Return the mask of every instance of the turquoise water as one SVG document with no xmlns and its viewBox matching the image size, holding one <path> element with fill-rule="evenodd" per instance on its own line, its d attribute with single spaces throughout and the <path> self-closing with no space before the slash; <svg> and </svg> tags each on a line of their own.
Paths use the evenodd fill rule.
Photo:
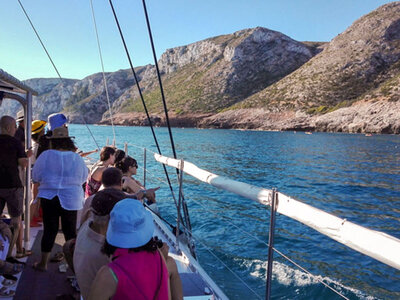
<svg viewBox="0 0 400 300">
<path fill-rule="evenodd" d="M 280 192 L 340 217 L 356 223 L 400 238 L 400 137 L 392 135 L 379 135 L 368 137 L 361 135 L 316 133 L 307 136 L 303 133 L 183 129 L 174 128 L 173 132 L 178 156 L 208 171 L 257 186 L 268 188 L 276 187 Z M 227 268 L 208 252 L 205 245 L 263 299 L 265 294 L 265 274 L 267 249 L 264 243 L 268 241 L 269 221 L 269 209 L 259 204 L 198 182 L 186 175 L 184 179 L 184 192 L 189 208 L 200 263 L 231 299 L 257 299 L 256 295 L 240 282 Z M 340 297 L 315 280 L 319 278 L 351 299 L 400 299 L 400 272 L 354 251 L 283 215 L 277 215 L 275 247 L 314 275 L 308 275 L 275 253 L 272 288 L 273 299 L 340 299 Z M 138 179 L 142 180 L 143 162 L 141 146 L 156 151 L 149 127 L 116 127 L 117 146 L 121 148 L 126 140 L 129 144 L 129 154 L 139 161 Z M 173 223 L 175 219 L 175 208 L 161 166 L 148 158 L 147 187 L 160 186 L 157 197 L 162 215 Z M 95 143 L 84 125 L 70 125 L 70 131 L 76 138 L 77 145 L 83 150 L 95 149 Z M 108 137 L 112 142 L 112 128 L 107 126 L 89 126 L 99 145 L 104 145 Z M 172 157 L 168 133 L 165 128 L 155 128 L 163 154 Z M 176 175 L 174 169 L 168 169 L 176 190 Z"/>
</svg>

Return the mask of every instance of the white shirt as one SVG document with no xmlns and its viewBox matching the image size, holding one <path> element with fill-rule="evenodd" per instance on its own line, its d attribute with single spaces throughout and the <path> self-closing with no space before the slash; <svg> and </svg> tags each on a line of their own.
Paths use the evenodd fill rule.
<svg viewBox="0 0 400 300">
<path fill-rule="evenodd" d="M 86 181 L 88 174 L 88 170 L 82 158 L 77 154 L 71 151 L 46 150 L 40 155 L 35 164 L 32 171 L 32 181 L 40 183 L 38 194 L 38 197 L 48 199 L 50 200 L 56 196 L 59 198 L 61 206 L 67 210 L 80 210 L 83 206 L 84 194 L 82 184 Z"/>
</svg>

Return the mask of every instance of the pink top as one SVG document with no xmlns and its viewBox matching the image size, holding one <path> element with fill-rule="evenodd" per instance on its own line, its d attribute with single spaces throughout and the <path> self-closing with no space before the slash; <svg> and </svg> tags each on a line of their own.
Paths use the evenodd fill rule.
<svg viewBox="0 0 400 300">
<path fill-rule="evenodd" d="M 167 267 L 159 252 L 160 251 L 150 252 L 145 251 L 135 252 L 128 252 L 128 249 L 124 249 L 118 248 L 114 254 L 112 262 L 108 264 L 118 279 L 117 290 L 112 300 L 144 300 L 151 299 L 168 300 L 168 276 L 169 278 Z"/>
<path fill-rule="evenodd" d="M 95 194 L 100 188 L 102 183 L 101 182 L 94 179 L 93 179 L 91 174 L 90 173 L 86 182 L 85 193 L 85 198 L 90 197 L 90 196 Z"/>
</svg>

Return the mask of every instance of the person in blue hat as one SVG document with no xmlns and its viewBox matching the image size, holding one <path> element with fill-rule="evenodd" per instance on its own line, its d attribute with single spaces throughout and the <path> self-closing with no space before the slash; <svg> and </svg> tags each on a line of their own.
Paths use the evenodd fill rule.
<svg viewBox="0 0 400 300">
<path fill-rule="evenodd" d="M 51 132 L 52 131 L 56 128 L 67 125 L 67 118 L 64 114 L 60 113 L 54 113 L 48 116 L 48 128 Z"/>
<path fill-rule="evenodd" d="M 45 135 L 39 138 L 39 145 L 37 150 L 36 159 L 41 155 L 41 153 L 49 149 L 50 149 L 49 143 L 49 139 L 48 138 L 52 136 L 52 133 L 54 129 L 61 127 L 67 127 L 67 118 L 64 114 L 60 113 L 54 113 L 50 115 L 49 114 L 47 124 L 48 130 Z"/>
<path fill-rule="evenodd" d="M 158 247 L 163 247 L 163 243 L 153 237 L 155 227 L 151 213 L 144 208 L 140 201 L 128 198 L 120 201 L 115 205 L 111 212 L 103 251 L 108 255 L 112 257 L 112 261 L 107 265 L 102 267 L 98 272 L 91 288 L 88 299 L 99 300 L 111 298 L 115 300 L 146 299 L 170 300 L 171 296 L 169 286 L 169 274 L 165 260 Z"/>
</svg>

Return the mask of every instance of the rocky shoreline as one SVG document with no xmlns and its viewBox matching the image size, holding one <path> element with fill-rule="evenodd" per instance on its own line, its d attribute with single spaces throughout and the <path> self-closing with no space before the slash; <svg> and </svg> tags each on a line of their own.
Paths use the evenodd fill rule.
<svg viewBox="0 0 400 300">
<path fill-rule="evenodd" d="M 400 102 L 385 101 L 385 99 L 378 100 L 360 101 L 349 107 L 339 109 L 330 113 L 322 115 L 310 115 L 301 111 L 293 111 L 273 112 L 263 109 L 241 109 L 214 114 L 193 114 L 177 115 L 173 113 L 169 115 L 171 127 L 201 128 L 238 129 L 248 130 L 297 131 L 335 132 L 358 133 L 391 134 L 400 134 Z M 115 115 L 113 120 L 115 125 L 134 126 L 149 126 L 145 113 L 134 113 L 119 113 Z M 157 127 L 166 127 L 165 115 L 151 114 L 151 120 L 153 125 Z M 110 119 L 105 119 L 98 124 L 111 124 Z"/>
</svg>

